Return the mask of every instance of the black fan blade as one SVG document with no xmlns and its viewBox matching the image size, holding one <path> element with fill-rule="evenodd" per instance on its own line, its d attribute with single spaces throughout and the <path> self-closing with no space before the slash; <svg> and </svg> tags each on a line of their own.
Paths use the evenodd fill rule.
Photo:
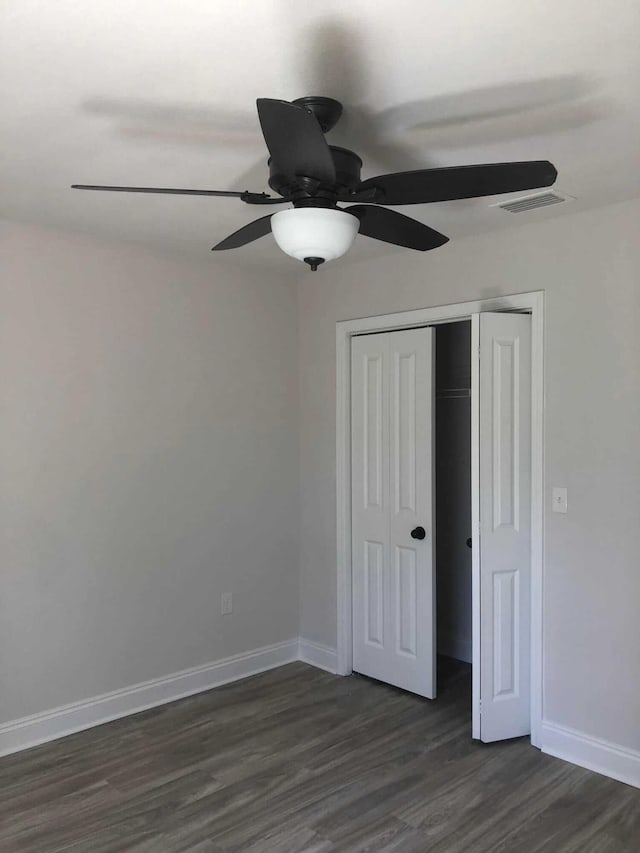
<svg viewBox="0 0 640 853">
<path fill-rule="evenodd" d="M 258 115 L 267 147 L 276 166 L 287 177 L 293 179 L 297 176 L 305 176 L 327 184 L 335 184 L 336 176 L 332 155 L 316 117 L 305 108 L 285 101 L 261 98 L 257 100 Z"/>
<path fill-rule="evenodd" d="M 372 238 L 400 246 L 421 251 L 425 251 L 436 248 L 448 242 L 449 238 L 425 225 L 398 212 L 381 207 L 365 205 L 354 205 L 344 209 L 349 213 L 358 217 L 360 221 L 359 233 Z"/>
<path fill-rule="evenodd" d="M 364 193 L 374 194 L 362 199 L 374 203 L 393 205 L 417 204 L 486 196 L 551 186 L 557 178 L 557 170 L 549 161 L 527 161 L 500 164 L 475 165 L 418 170 L 379 176 L 366 180 L 359 185 L 355 195 L 356 199 Z"/>
<path fill-rule="evenodd" d="M 271 215 L 267 215 L 244 226 L 229 236 L 212 248 L 212 251 L 224 250 L 237 248 L 247 244 L 260 238 L 271 232 Z"/>
<path fill-rule="evenodd" d="M 84 190 L 139 193 L 183 195 L 203 196 L 236 197 L 247 203 L 258 204 L 284 203 L 287 199 L 272 197 L 265 193 L 252 193 L 248 191 L 227 191 L 174 188 L 156 188 L 140 187 L 93 185 L 73 184 L 71 188 Z"/>
</svg>

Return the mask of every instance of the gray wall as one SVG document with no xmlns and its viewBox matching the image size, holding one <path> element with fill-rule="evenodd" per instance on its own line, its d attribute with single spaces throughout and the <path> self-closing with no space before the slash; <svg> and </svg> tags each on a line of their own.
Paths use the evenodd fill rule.
<svg viewBox="0 0 640 853">
<path fill-rule="evenodd" d="M 302 277 L 300 286 L 301 516 L 301 634 L 328 645 L 336 644 L 335 461 L 335 321 L 344 319 L 540 289 L 546 290 L 546 444 L 545 463 L 546 489 L 544 607 L 544 718 L 635 749 L 640 748 L 640 618 L 640 577 L 637 535 L 640 495 L 640 202 L 635 201 L 450 243 L 424 256 L 400 250 L 385 258 L 349 266 L 336 263 L 316 275 Z M 553 484 L 569 487 L 569 514 L 551 513 L 549 495 Z"/>
<path fill-rule="evenodd" d="M 275 275 L 253 273 L 210 257 L 200 265 L 178 262 L 142 249 L 5 223 L 0 234 L 0 562 L 3 581 L 0 598 L 0 723 L 291 637 L 298 634 L 297 323 L 294 284 Z M 220 593 L 234 592 L 234 615 L 220 617 Z"/>
<path fill-rule="evenodd" d="M 640 749 L 640 637 L 637 529 L 640 512 L 640 202 L 632 202 L 452 243 L 425 256 L 399 251 L 374 262 L 329 265 L 316 275 L 300 276 L 297 318 L 293 282 L 223 263 L 184 264 L 140 249 L 6 223 L 0 236 L 0 567 L 0 721 L 6 721 L 297 635 L 299 562 L 301 634 L 312 640 L 335 646 L 335 322 L 342 319 L 544 288 L 546 292 L 546 479 L 544 681 L 544 718 L 632 748 Z M 569 486 L 569 514 L 551 514 L 549 496 L 552 485 Z M 220 592 L 234 591 L 235 615 L 219 617 Z"/>
<path fill-rule="evenodd" d="M 438 654 L 472 662 L 472 620 L 471 551 L 465 543 L 471 535 L 471 404 L 469 393 L 471 378 L 471 322 L 443 324 L 435 327 L 436 345 L 436 433 L 435 448 L 436 496 L 435 505 L 436 539 L 437 648 Z M 467 390 L 466 396 L 458 393 L 460 389 Z"/>
</svg>

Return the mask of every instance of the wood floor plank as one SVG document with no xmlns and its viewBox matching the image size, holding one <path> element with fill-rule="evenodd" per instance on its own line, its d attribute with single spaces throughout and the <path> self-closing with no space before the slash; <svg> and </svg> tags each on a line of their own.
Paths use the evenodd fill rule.
<svg viewBox="0 0 640 853">
<path fill-rule="evenodd" d="M 333 849 L 355 851 L 379 851 L 379 853 L 424 853 L 427 849 L 427 839 L 420 831 L 391 816 L 385 816 L 374 819 L 334 828 L 330 832 L 336 844 Z"/>
<path fill-rule="evenodd" d="M 640 849 L 640 791 L 537 752 L 523 739 L 488 746 L 470 740 L 470 675 L 468 667 L 449 663 L 442 673 L 438 700 L 431 702 L 363 677 L 339 678 L 297 663 L 50 743 L 0 760 L 0 851 L 10 853 L 276 853 L 424 853 L 638 853 Z"/>
<path fill-rule="evenodd" d="M 605 827 L 610 820 L 615 820 L 617 813 L 622 809 L 624 793 L 617 782 L 585 772 L 587 774 L 574 787 L 557 791 L 555 797 L 542 808 L 532 808 L 533 814 L 525 819 L 522 826 L 518 827 L 493 848 L 498 853 L 506 853 L 515 847 L 535 853 L 553 850 L 559 853 L 573 853 L 584 850 L 587 844 L 605 834 Z"/>
</svg>

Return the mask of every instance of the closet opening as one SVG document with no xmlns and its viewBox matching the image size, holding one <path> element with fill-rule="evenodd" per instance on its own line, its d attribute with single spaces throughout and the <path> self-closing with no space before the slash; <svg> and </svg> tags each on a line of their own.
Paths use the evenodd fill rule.
<svg viewBox="0 0 640 853">
<path fill-rule="evenodd" d="M 441 696 L 464 712 L 471 686 L 471 737 L 486 743 L 530 734 L 532 745 L 540 746 L 542 641 L 543 400 L 542 357 L 544 294 L 528 293 L 338 322 L 336 327 L 337 529 L 337 673 L 347 675 L 356 672 L 431 700 Z"/>
<path fill-rule="evenodd" d="M 435 538 L 437 657 L 438 693 L 446 692 L 448 686 L 462 679 L 470 680 L 472 653 L 471 448 L 471 321 L 462 321 L 435 325 Z"/>
</svg>

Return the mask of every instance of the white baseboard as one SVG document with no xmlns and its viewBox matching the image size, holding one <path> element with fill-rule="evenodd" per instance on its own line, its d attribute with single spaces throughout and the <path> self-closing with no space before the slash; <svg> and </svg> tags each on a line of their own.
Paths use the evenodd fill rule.
<svg viewBox="0 0 640 853">
<path fill-rule="evenodd" d="M 301 637 L 298 642 L 298 659 L 304 662 L 333 674 L 337 673 L 337 653 L 336 649 Z"/>
<path fill-rule="evenodd" d="M 126 716 L 173 701 L 298 660 L 299 640 L 295 638 L 158 678 L 30 716 L 0 724 L 0 756 L 15 752 Z"/>
<path fill-rule="evenodd" d="M 0 756 L 15 752 L 154 707 L 168 703 L 298 660 L 335 674 L 337 670 L 337 649 L 303 638 L 297 638 L 257 649 L 81 701 L 30 716 L 0 724 Z M 551 755 L 640 788 L 640 753 L 545 720 L 542 725 L 542 751 Z"/>
<path fill-rule="evenodd" d="M 640 752 L 603 740 L 597 739 L 575 730 L 550 722 L 542 721 L 542 751 L 548 754 L 575 764 L 633 786 L 640 788 Z"/>
</svg>

